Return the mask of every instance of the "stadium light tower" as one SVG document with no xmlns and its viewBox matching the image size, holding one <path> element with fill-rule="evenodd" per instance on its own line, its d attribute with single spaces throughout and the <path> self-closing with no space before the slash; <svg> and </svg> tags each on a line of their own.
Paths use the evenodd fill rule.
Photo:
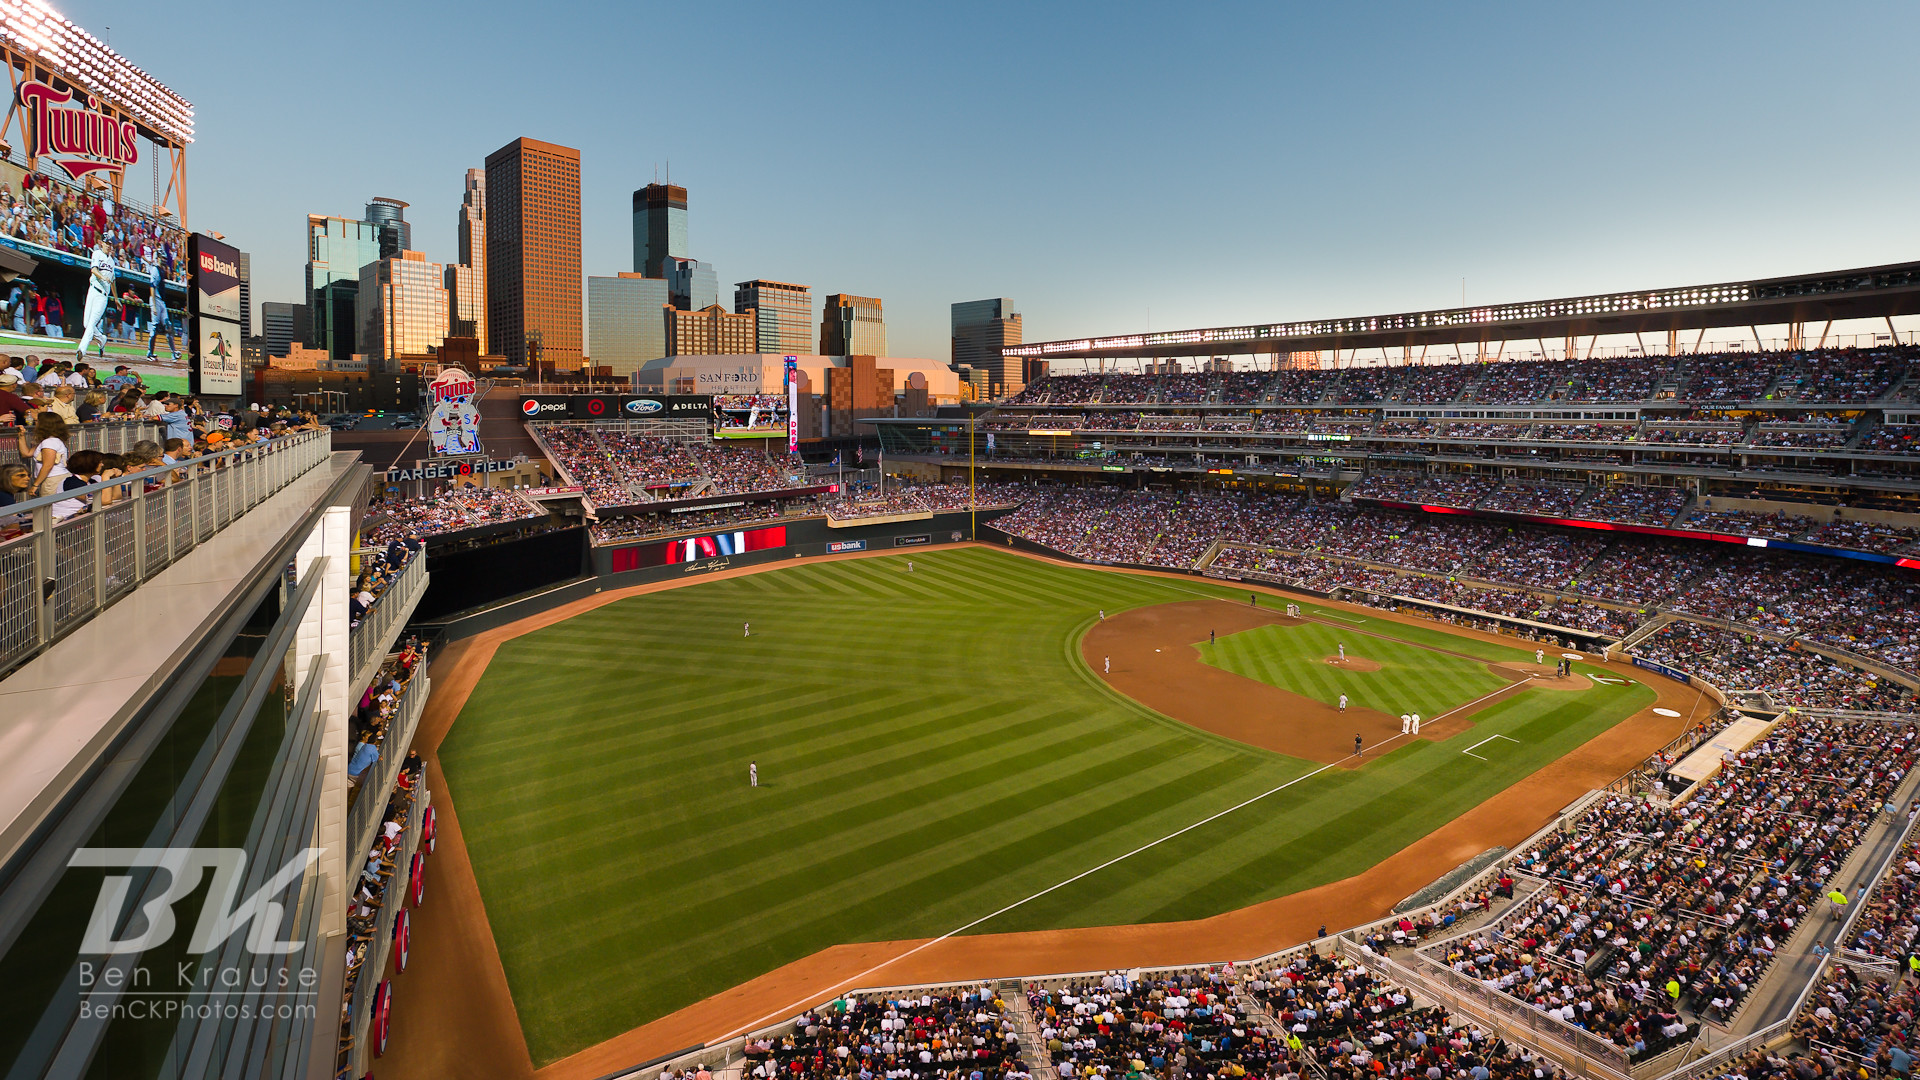
<svg viewBox="0 0 1920 1080">
<path fill-rule="evenodd" d="M 975 434 L 977 427 L 974 417 L 969 417 L 969 504 L 970 522 L 969 539 L 977 543 L 977 499 L 975 493 Z"/>
</svg>

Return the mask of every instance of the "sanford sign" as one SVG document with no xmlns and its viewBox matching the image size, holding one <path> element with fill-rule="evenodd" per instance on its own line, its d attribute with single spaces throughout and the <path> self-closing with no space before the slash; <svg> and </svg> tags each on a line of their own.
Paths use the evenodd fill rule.
<svg viewBox="0 0 1920 1080">
<path fill-rule="evenodd" d="M 17 98 L 28 119 L 31 156 L 49 158 L 75 180 L 95 171 L 118 173 L 138 161 L 137 128 L 131 121 L 118 120 L 97 110 L 98 100 L 88 97 L 85 107 L 70 104 L 76 96 L 35 80 L 20 84 Z"/>
</svg>

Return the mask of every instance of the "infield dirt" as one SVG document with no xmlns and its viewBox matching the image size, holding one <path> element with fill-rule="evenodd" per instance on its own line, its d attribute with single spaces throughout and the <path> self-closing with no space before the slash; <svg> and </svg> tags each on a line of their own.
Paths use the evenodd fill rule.
<svg viewBox="0 0 1920 1080">
<path fill-rule="evenodd" d="M 1354 767 L 1399 745 L 1370 749 L 1401 734 L 1399 717 L 1369 708 L 1336 706 L 1205 663 L 1194 645 L 1208 640 L 1210 634 L 1228 635 L 1266 625 L 1299 625 L 1306 620 L 1225 600 L 1201 599 L 1126 610 L 1095 624 L 1081 639 L 1082 658 L 1116 690 L 1158 712 L 1196 728 L 1257 747 L 1312 761 Z M 1509 687 L 1463 705 L 1423 725 L 1417 738 L 1440 742 L 1472 727 L 1472 715 L 1507 696 L 1541 684 L 1525 664 L 1491 662 L 1484 667 L 1510 683 Z M 1380 663 L 1360 656 L 1333 657 L 1324 661 L 1357 672 L 1378 671 Z M 1353 753 L 1356 734 L 1368 753 Z"/>
<path fill-rule="evenodd" d="M 439 828 L 428 901 L 413 914 L 410 969 L 396 981 L 393 1035 L 378 1069 L 383 1076 L 422 1079 L 456 1076 L 473 1080 L 592 1080 L 641 1062 L 774 1022 L 849 988 L 1247 959 L 1311 940 L 1322 925 L 1332 930 L 1380 917 L 1399 901 L 1487 849 L 1519 843 L 1581 792 L 1610 783 L 1691 726 L 1697 709 L 1712 709 L 1699 692 L 1623 664 L 1590 663 L 1649 685 L 1656 702 L 1356 876 L 1207 919 L 1019 933 L 849 944 L 825 949 L 535 1071 L 527 1048 L 436 751 L 500 643 L 622 598 L 695 583 L 674 581 L 612 590 L 452 644 L 432 660 L 434 687 L 414 743 L 424 756 Z M 1266 595 L 1352 610 L 1383 622 L 1430 626 L 1430 621 L 1243 584 Z M 1451 634 L 1514 646 L 1517 638 L 1448 626 Z M 775 569 L 774 565 L 719 572 L 699 582 Z M 995 550 L 1084 569 L 1081 564 L 986 545 Z M 1187 575 L 1121 569 L 1115 572 L 1190 581 Z M 892 554 L 874 552 L 824 558 L 864 558 Z M 1657 716 L 1654 708 L 1672 709 L 1678 718 Z"/>
</svg>

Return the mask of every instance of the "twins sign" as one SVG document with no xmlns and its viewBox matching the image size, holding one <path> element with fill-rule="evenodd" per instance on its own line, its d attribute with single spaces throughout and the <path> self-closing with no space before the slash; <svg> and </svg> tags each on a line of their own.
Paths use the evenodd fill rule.
<svg viewBox="0 0 1920 1080">
<path fill-rule="evenodd" d="M 17 92 L 19 106 L 24 110 L 28 121 L 31 157 L 50 159 L 76 181 L 95 171 L 122 173 L 126 166 L 138 162 L 137 127 L 131 121 L 118 120 L 98 110 L 98 99 L 87 98 L 84 107 L 74 103 L 76 95 L 35 80 L 21 83 Z"/>
<path fill-rule="evenodd" d="M 476 454 L 480 449 L 478 433 L 479 412 L 472 402 L 478 390 L 474 377 L 457 367 L 445 367 L 429 385 L 434 404 L 428 423 L 432 452 L 438 455 Z"/>
</svg>

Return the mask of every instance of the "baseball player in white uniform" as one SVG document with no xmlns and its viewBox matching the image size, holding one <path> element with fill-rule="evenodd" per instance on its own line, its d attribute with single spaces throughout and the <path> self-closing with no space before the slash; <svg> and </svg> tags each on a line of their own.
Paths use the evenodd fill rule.
<svg viewBox="0 0 1920 1080">
<path fill-rule="evenodd" d="M 105 336 L 101 328 L 108 304 L 112 296 L 115 277 L 115 262 L 103 245 L 96 245 L 91 254 L 89 268 L 90 280 L 83 313 L 83 331 L 75 355 L 76 362 L 83 357 L 90 342 L 98 338 L 101 357 L 105 357 L 104 346 Z"/>
<path fill-rule="evenodd" d="M 155 359 L 154 349 L 159 335 L 164 330 L 168 338 L 173 361 L 178 362 L 180 358 L 177 341 L 163 295 L 164 276 L 161 261 L 156 257 L 150 265 L 149 281 L 150 285 L 150 312 L 152 319 L 147 359 Z"/>
</svg>

